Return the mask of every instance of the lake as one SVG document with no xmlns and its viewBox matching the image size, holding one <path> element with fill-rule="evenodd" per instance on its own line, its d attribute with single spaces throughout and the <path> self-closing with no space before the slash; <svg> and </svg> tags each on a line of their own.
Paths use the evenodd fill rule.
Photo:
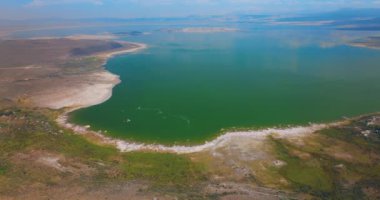
<svg viewBox="0 0 380 200">
<path fill-rule="evenodd" d="M 213 138 L 226 130 L 247 129 L 258 129 L 270 127 L 304 125 L 311 123 L 325 123 L 380 110 L 380 50 L 352 47 L 343 44 L 348 37 L 355 37 L 352 33 L 319 28 L 279 27 L 257 25 L 253 26 L 245 25 L 236 32 L 214 33 L 188 33 L 160 30 L 138 37 L 125 37 L 124 40 L 142 42 L 150 46 L 147 50 L 132 54 L 123 55 L 110 59 L 106 65 L 107 70 L 120 76 L 122 82 L 114 88 L 112 98 L 101 104 L 73 112 L 70 117 L 71 122 L 82 125 L 90 125 L 92 130 L 104 130 L 111 136 L 141 142 L 169 144 L 178 143 L 199 143 Z"/>
</svg>

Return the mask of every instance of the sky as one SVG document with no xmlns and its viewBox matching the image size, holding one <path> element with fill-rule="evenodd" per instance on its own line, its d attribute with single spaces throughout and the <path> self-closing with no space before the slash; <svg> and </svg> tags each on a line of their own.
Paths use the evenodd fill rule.
<svg viewBox="0 0 380 200">
<path fill-rule="evenodd" d="M 22 19 L 45 18 L 101 18 L 105 17 L 114 18 L 135 18 L 158 17 L 182 17 L 192 15 L 210 15 L 233 14 L 245 13 L 256 14 L 287 14 L 304 12 L 318 12 L 348 8 L 380 8 L 380 0 L 0 0 L 0 19 Z"/>
</svg>

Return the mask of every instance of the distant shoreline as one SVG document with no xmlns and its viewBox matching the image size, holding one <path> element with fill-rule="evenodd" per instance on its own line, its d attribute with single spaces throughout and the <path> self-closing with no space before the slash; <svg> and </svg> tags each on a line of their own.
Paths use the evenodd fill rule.
<svg viewBox="0 0 380 200">
<path fill-rule="evenodd" d="M 364 48 L 376 50 L 380 50 L 380 46 L 372 46 L 371 44 L 363 43 L 354 43 L 352 42 L 348 44 L 350 46 L 360 48 Z"/>
<path fill-rule="evenodd" d="M 71 112 L 75 110 L 100 104 L 108 100 L 112 95 L 112 91 L 113 87 L 120 83 L 120 80 L 118 75 L 113 74 L 105 69 L 104 70 L 105 72 L 103 76 L 105 77 L 110 76 L 115 76 L 113 84 L 108 87 L 104 88 L 100 85 L 102 84 L 92 83 L 95 85 L 92 85 L 93 89 L 91 90 L 108 90 L 108 92 L 105 92 L 104 95 L 98 96 L 100 95 L 94 95 L 88 94 L 88 102 L 82 102 L 80 106 L 76 106 L 72 107 Z M 136 52 L 144 49 L 147 48 L 147 45 L 142 43 L 120 42 L 118 43 L 132 44 L 137 46 L 133 48 L 127 48 L 120 50 L 110 52 L 100 53 L 94 56 L 101 59 L 102 59 L 102 65 L 104 66 L 108 60 L 109 59 L 115 56 L 130 53 Z M 63 108 L 68 106 L 64 105 L 59 105 L 59 107 Z"/>
<path fill-rule="evenodd" d="M 373 37 L 369 37 L 359 40 L 350 42 L 347 44 L 354 47 L 363 48 L 367 48 L 371 49 L 378 50 L 380 49 L 380 37 L 378 36 L 371 36 Z"/>
</svg>

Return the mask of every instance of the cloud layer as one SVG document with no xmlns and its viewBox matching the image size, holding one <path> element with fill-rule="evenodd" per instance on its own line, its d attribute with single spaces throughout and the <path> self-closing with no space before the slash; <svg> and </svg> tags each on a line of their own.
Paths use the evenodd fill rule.
<svg viewBox="0 0 380 200">
<path fill-rule="evenodd" d="M 84 3 L 88 3 L 96 5 L 103 5 L 103 1 L 101 0 L 33 0 L 25 5 L 33 7 L 36 6 L 36 7 L 43 6 L 53 5 L 66 4 L 71 4 Z"/>
</svg>

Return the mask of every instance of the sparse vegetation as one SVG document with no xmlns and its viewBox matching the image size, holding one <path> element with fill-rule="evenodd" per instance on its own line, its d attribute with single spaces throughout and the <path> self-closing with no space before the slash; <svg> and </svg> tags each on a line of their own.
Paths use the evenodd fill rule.
<svg viewBox="0 0 380 200">
<path fill-rule="evenodd" d="M 369 117 L 354 121 L 348 125 L 326 129 L 303 138 L 299 141 L 295 141 L 285 138 L 270 137 L 267 141 L 273 155 L 269 155 L 262 160 L 246 161 L 238 163 L 238 159 L 234 157 L 234 165 L 229 165 L 227 156 L 218 161 L 213 157 L 202 154 L 202 158 L 195 155 L 180 155 L 168 153 L 150 152 L 139 152 L 121 153 L 112 146 L 100 146 L 89 141 L 82 136 L 75 134 L 56 125 L 54 120 L 60 112 L 46 109 L 35 109 L 8 106 L 0 109 L 0 195 L 15 195 L 33 190 L 42 191 L 69 185 L 73 186 L 102 188 L 106 184 L 117 184 L 140 181 L 149 187 L 138 191 L 160 192 L 173 194 L 186 198 L 221 197 L 228 194 L 237 194 L 240 186 L 234 189 L 229 189 L 221 183 L 231 181 L 243 184 L 258 185 L 282 191 L 294 191 L 299 194 L 306 194 L 316 198 L 325 199 L 359 199 L 364 198 L 375 199 L 380 189 L 380 157 L 377 138 L 379 125 L 367 125 Z M 234 178 L 234 173 L 240 173 L 246 164 L 256 173 L 250 173 L 242 179 Z M 216 184 L 216 190 L 206 194 L 202 187 L 208 184 Z M 279 165 L 273 165 L 273 157 L 284 163 Z M 211 180 L 215 176 L 219 177 L 220 181 Z M 261 151 L 267 152 L 268 148 Z"/>
<path fill-rule="evenodd" d="M 135 152 L 133 153 L 129 153 L 124 156 L 126 161 L 122 165 L 124 172 L 129 179 L 145 179 L 150 180 L 155 182 L 155 184 L 163 185 L 188 186 L 198 182 L 198 181 L 205 180 L 205 176 L 201 174 L 203 170 L 202 166 L 197 165 L 192 162 L 186 157 L 173 154 L 163 153 L 151 153 Z"/>
<path fill-rule="evenodd" d="M 323 167 L 319 160 L 315 158 L 309 159 L 303 159 L 290 154 L 291 147 L 290 147 L 278 140 L 272 138 L 273 143 L 275 147 L 278 158 L 286 162 L 286 165 L 280 168 L 280 172 L 285 178 L 289 180 L 297 186 L 300 191 L 309 191 L 311 190 L 321 192 L 328 192 L 332 190 L 333 186 L 332 181 L 328 174 L 324 171 Z"/>
<path fill-rule="evenodd" d="M 364 117 L 345 126 L 335 127 L 323 130 L 303 139 L 301 143 L 294 142 L 283 139 L 269 138 L 275 147 L 277 158 L 287 163 L 278 170 L 292 185 L 296 190 L 313 194 L 321 198 L 336 199 L 361 199 L 366 197 L 371 199 L 375 198 L 373 191 L 380 191 L 378 184 L 372 184 L 380 182 L 380 167 L 379 163 L 380 159 L 376 137 L 378 137 L 377 131 L 379 127 L 369 126 L 362 122 L 372 119 L 371 117 Z M 370 129 L 367 135 L 361 134 L 366 130 Z M 365 189 L 371 187 L 371 192 Z"/>
<path fill-rule="evenodd" d="M 1 160 L 0 167 L 0 195 L 11 194 L 24 189 L 28 185 L 38 183 L 41 188 L 46 188 L 68 184 L 85 183 L 88 187 L 102 183 L 111 183 L 115 181 L 122 181 L 126 182 L 135 180 L 148 182 L 153 186 L 187 187 L 192 186 L 205 179 L 201 165 L 194 163 L 184 156 L 173 154 L 147 152 L 129 153 L 121 153 L 113 147 L 101 146 L 92 143 L 68 130 L 64 130 L 56 125 L 53 119 L 59 112 L 51 110 L 9 107 L 0 110 L 0 156 Z"/>
</svg>

